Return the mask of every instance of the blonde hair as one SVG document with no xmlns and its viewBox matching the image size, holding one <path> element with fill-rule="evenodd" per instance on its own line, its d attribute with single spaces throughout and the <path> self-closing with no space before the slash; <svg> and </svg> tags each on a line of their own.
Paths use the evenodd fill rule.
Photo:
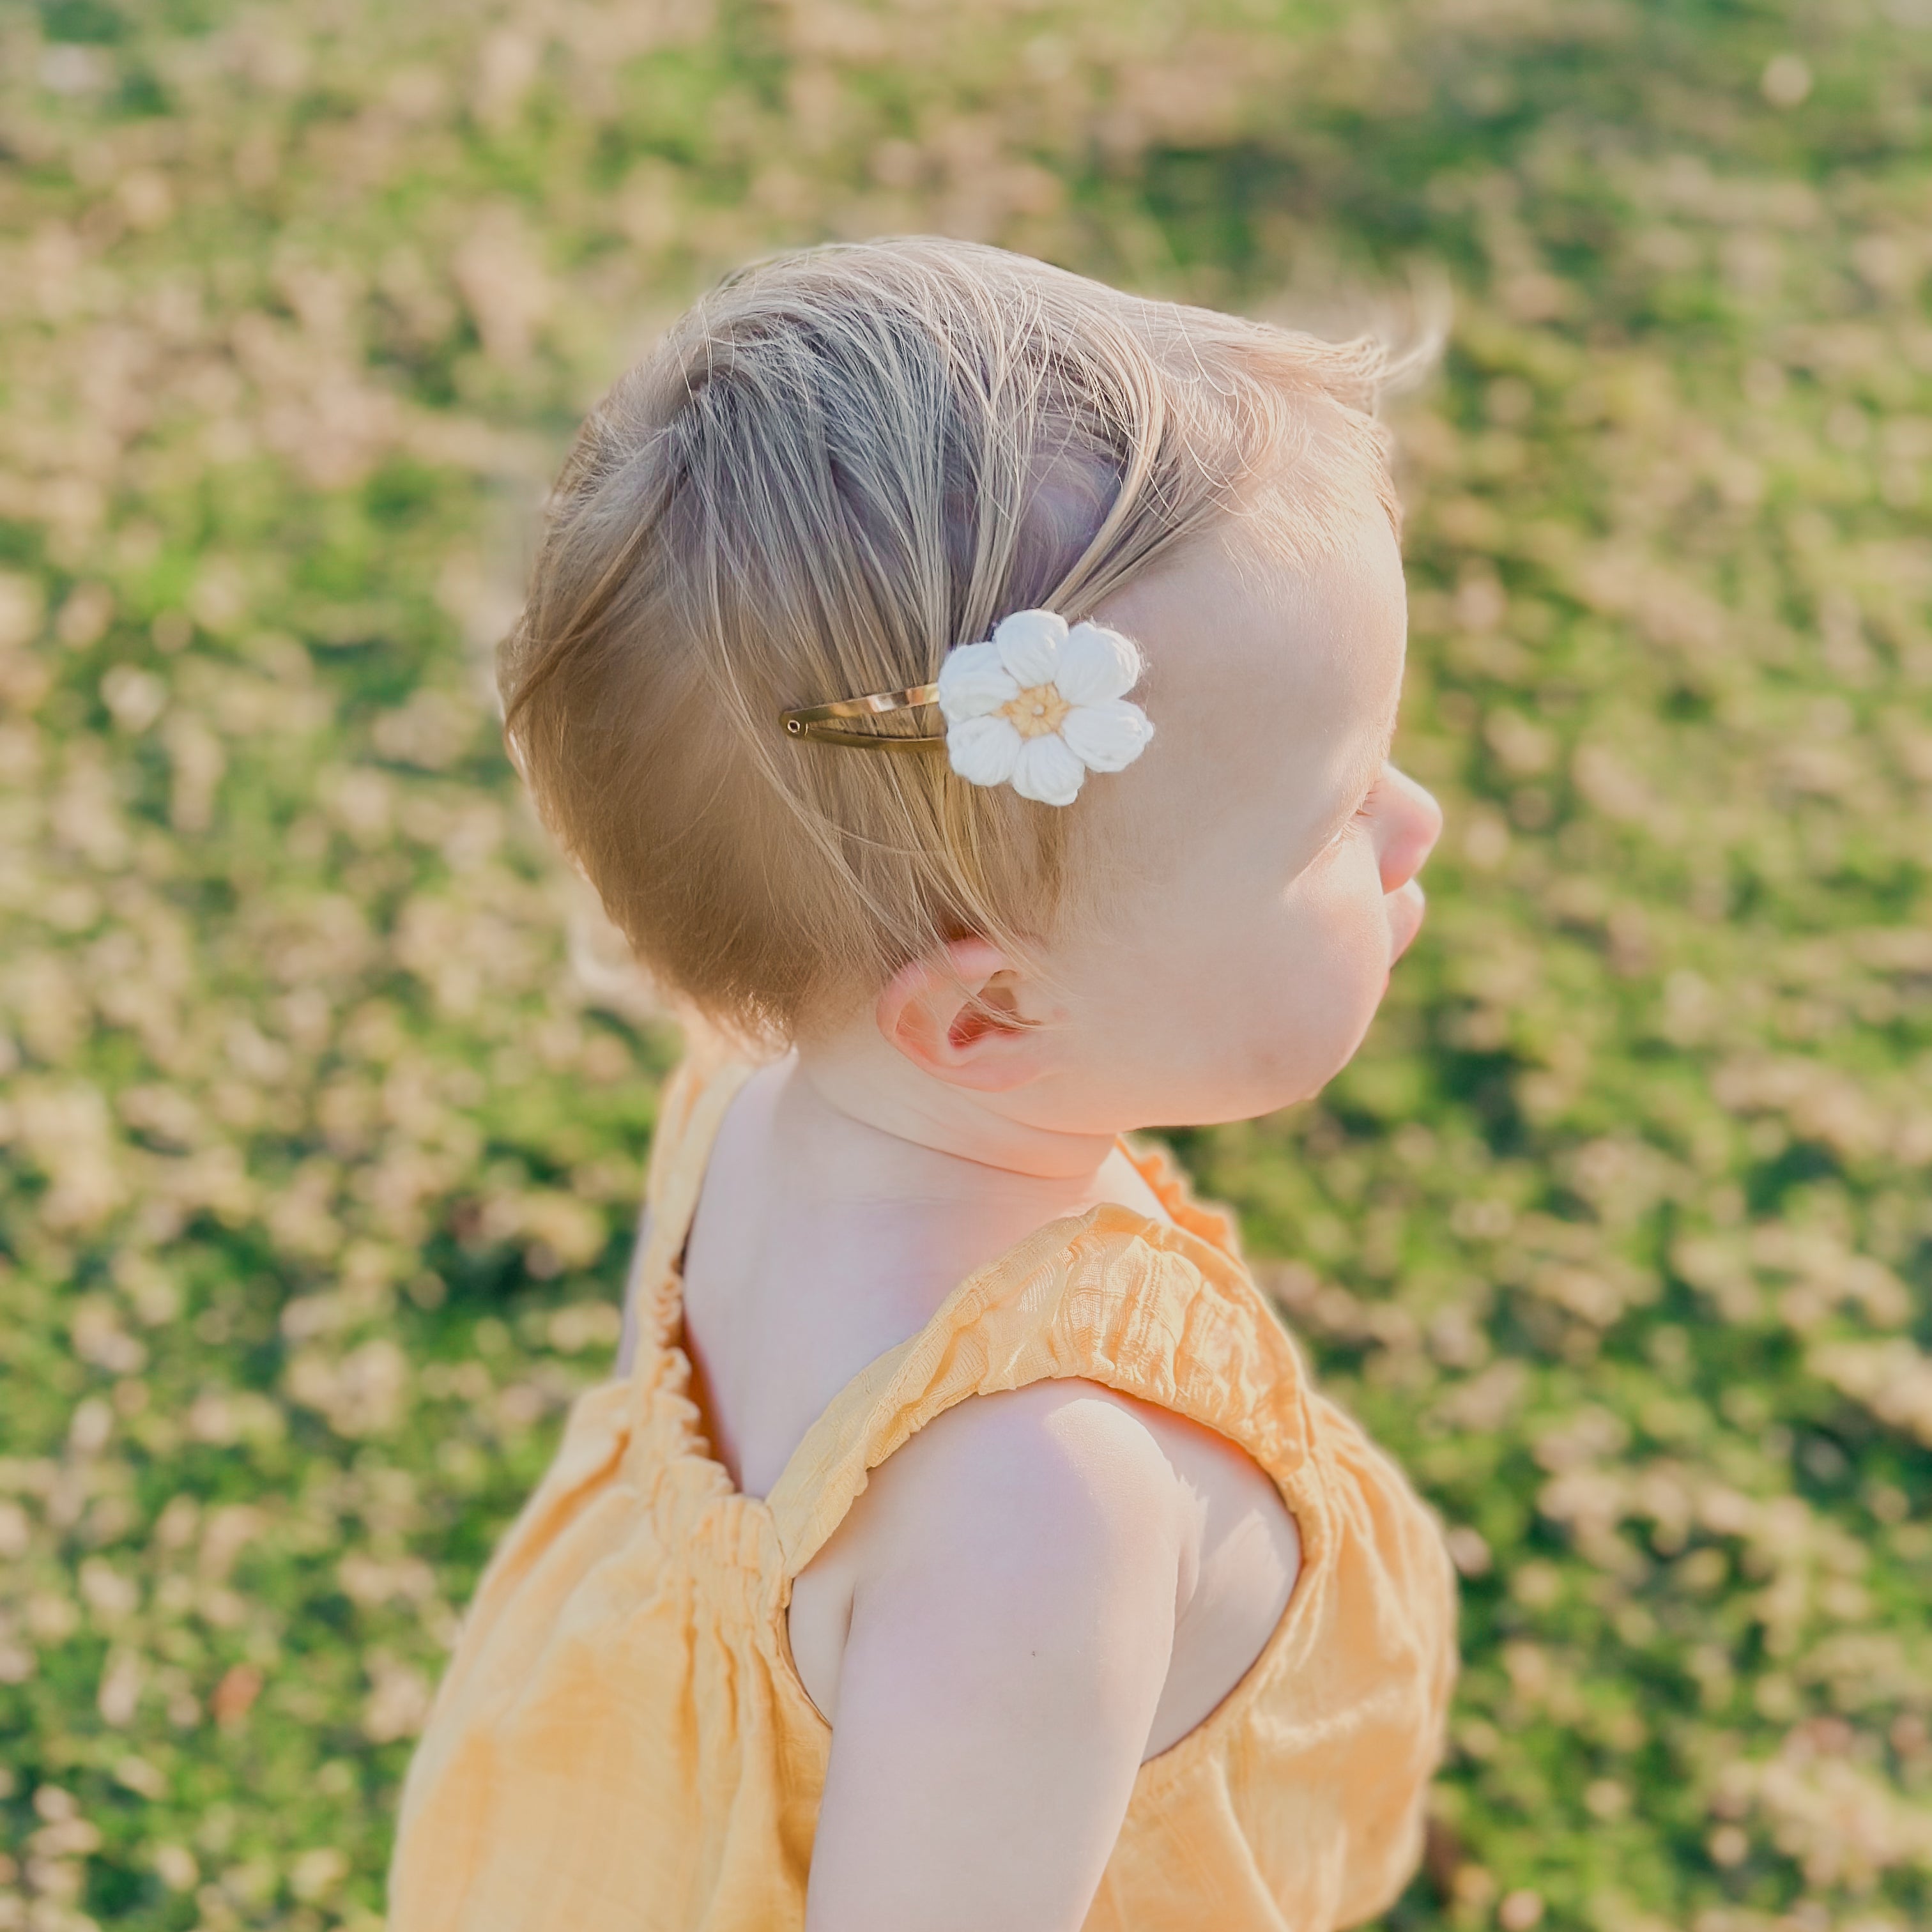
<svg viewBox="0 0 1932 1932">
<path fill-rule="evenodd" d="M 545 820 L 653 976 L 741 1034 L 784 1040 L 946 940 L 974 932 L 1020 945 L 1064 914 L 1070 808 L 1046 807 L 955 776 L 941 748 L 886 753 L 799 742 L 780 729 L 782 710 L 931 681 L 952 645 L 981 638 L 1010 610 L 1049 606 L 1076 621 L 1209 525 L 1264 472 L 1287 508 L 1286 540 L 1303 561 L 1329 554 L 1367 507 L 1400 523 L 1377 394 L 1428 349 L 1399 361 L 1375 335 L 1339 344 L 1209 311 L 1148 300 L 990 247 L 917 237 L 818 248 L 752 265 L 703 298 L 588 417 L 555 488 L 524 612 L 499 657 L 508 746 Z M 880 730 L 922 728 L 932 713 L 882 718 Z"/>
</svg>

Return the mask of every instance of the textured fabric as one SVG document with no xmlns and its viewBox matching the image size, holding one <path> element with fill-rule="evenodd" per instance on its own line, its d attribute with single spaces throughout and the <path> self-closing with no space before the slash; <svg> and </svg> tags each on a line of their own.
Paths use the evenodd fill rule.
<svg viewBox="0 0 1932 1932">
<path fill-rule="evenodd" d="M 1128 1149 L 1178 1225 L 1171 1228 L 1113 1204 L 1050 1223 L 957 1287 L 920 1333 L 860 1372 L 809 1431 L 766 1500 L 742 1496 L 706 1448 L 680 1347 L 678 1261 L 716 1126 L 751 1067 L 702 1042 L 668 1087 L 651 1162 L 652 1234 L 638 1261 L 641 1326 L 634 1372 L 579 1399 L 551 1468 L 496 1552 L 479 1586 L 408 1776 L 391 1880 L 391 1932 L 798 1932 L 831 1735 L 795 1675 L 785 1630 L 790 1586 L 887 1455 L 953 1402 L 1048 1377 L 1084 1377 L 1185 1414 L 1238 1442 L 1276 1482 L 1300 1526 L 1303 1565 L 1284 1616 L 1255 1665 L 1202 1726 L 1140 1768 L 1124 1824 L 1085 1925 L 1090 1932 L 1328 1932 L 1384 1907 L 1412 1871 L 1454 1666 L 1453 1578 L 1436 1522 L 1390 1463 L 1310 1387 L 1291 1342 L 1243 1268 L 1226 1219 L 1192 1202 L 1164 1155 Z"/>
</svg>

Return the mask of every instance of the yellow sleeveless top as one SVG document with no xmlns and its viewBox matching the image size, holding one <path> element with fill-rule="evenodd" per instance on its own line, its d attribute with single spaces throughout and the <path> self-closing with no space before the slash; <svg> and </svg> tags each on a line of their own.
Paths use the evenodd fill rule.
<svg viewBox="0 0 1932 1932">
<path fill-rule="evenodd" d="M 786 1632 L 790 1587 L 886 1456 L 954 1402 L 1049 1377 L 1082 1377 L 1174 1410 L 1234 1439 L 1276 1480 L 1300 1528 L 1302 1565 L 1285 1612 L 1257 1661 L 1203 1724 L 1142 1767 L 1084 1932 L 1325 1932 L 1373 1915 L 1396 1897 L 1413 1868 L 1454 1666 L 1453 1578 L 1437 1525 L 1391 1463 L 1310 1385 L 1294 1346 L 1240 1263 L 1226 1218 L 1193 1203 L 1164 1155 L 1129 1149 L 1177 1226 L 1108 1204 L 1048 1224 L 958 1286 L 920 1331 L 857 1374 L 808 1432 L 766 1498 L 744 1496 L 707 1449 L 682 1347 L 679 1261 L 714 1132 L 752 1066 L 703 1041 L 667 1086 L 652 1156 L 650 1237 L 638 1262 L 640 1331 L 634 1372 L 578 1400 L 554 1462 L 483 1575 L 409 1772 L 390 1880 L 391 1932 L 799 1932 L 831 1736 L 794 1672 Z"/>
</svg>

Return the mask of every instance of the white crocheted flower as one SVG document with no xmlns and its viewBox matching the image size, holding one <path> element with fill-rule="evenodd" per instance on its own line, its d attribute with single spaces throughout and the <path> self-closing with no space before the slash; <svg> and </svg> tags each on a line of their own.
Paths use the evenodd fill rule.
<svg viewBox="0 0 1932 1932">
<path fill-rule="evenodd" d="M 1124 697 L 1142 672 L 1141 657 L 1132 644 L 1114 632 L 1088 622 L 1070 628 L 1058 614 L 1044 609 L 1015 612 L 994 627 L 991 641 L 960 646 L 949 653 L 939 674 L 938 700 L 946 721 L 949 758 L 953 770 L 973 783 L 989 786 L 1010 782 L 1022 796 L 1058 807 L 1072 803 L 1089 770 L 1109 772 L 1122 769 L 1141 754 L 1154 730 L 1142 708 Z"/>
</svg>

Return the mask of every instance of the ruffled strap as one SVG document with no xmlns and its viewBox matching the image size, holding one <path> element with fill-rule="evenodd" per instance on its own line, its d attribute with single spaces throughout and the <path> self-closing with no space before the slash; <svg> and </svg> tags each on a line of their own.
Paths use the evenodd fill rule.
<svg viewBox="0 0 1932 1932">
<path fill-rule="evenodd" d="M 648 1332 L 640 1337 L 639 1366 L 646 1368 L 654 1348 L 662 1345 L 660 1318 L 675 1264 L 683 1250 L 701 1190 L 712 1143 L 728 1108 L 758 1064 L 728 1038 L 700 1023 L 686 1023 L 686 1053 L 662 1089 L 648 1164 L 645 1199 L 647 1225 L 634 1262 L 634 1300 Z"/>
<path fill-rule="evenodd" d="M 1085 1378 L 1183 1414 L 1233 1439 L 1278 1482 L 1301 1523 L 1305 1544 L 1322 1529 L 1304 1518 L 1319 1505 L 1308 1478 L 1312 1425 L 1306 1376 L 1292 1343 L 1230 1248 L 1186 1227 L 1166 1227 L 1120 1205 L 1107 1204 L 1048 1224 L 956 1288 L 921 1332 L 863 1370 L 812 1426 L 768 1497 L 789 1578 L 801 1571 L 833 1532 L 878 1465 L 938 1414 L 966 1398 L 1054 1378 Z M 1184 1201 L 1198 1222 L 1226 1230 L 1225 1220 Z"/>
<path fill-rule="evenodd" d="M 1225 1210 L 1196 1199 L 1181 1166 L 1164 1144 L 1156 1142 L 1144 1142 L 1123 1137 L 1120 1146 L 1176 1226 L 1212 1244 L 1239 1265 L 1242 1260 L 1237 1227 L 1233 1216 Z"/>
</svg>

